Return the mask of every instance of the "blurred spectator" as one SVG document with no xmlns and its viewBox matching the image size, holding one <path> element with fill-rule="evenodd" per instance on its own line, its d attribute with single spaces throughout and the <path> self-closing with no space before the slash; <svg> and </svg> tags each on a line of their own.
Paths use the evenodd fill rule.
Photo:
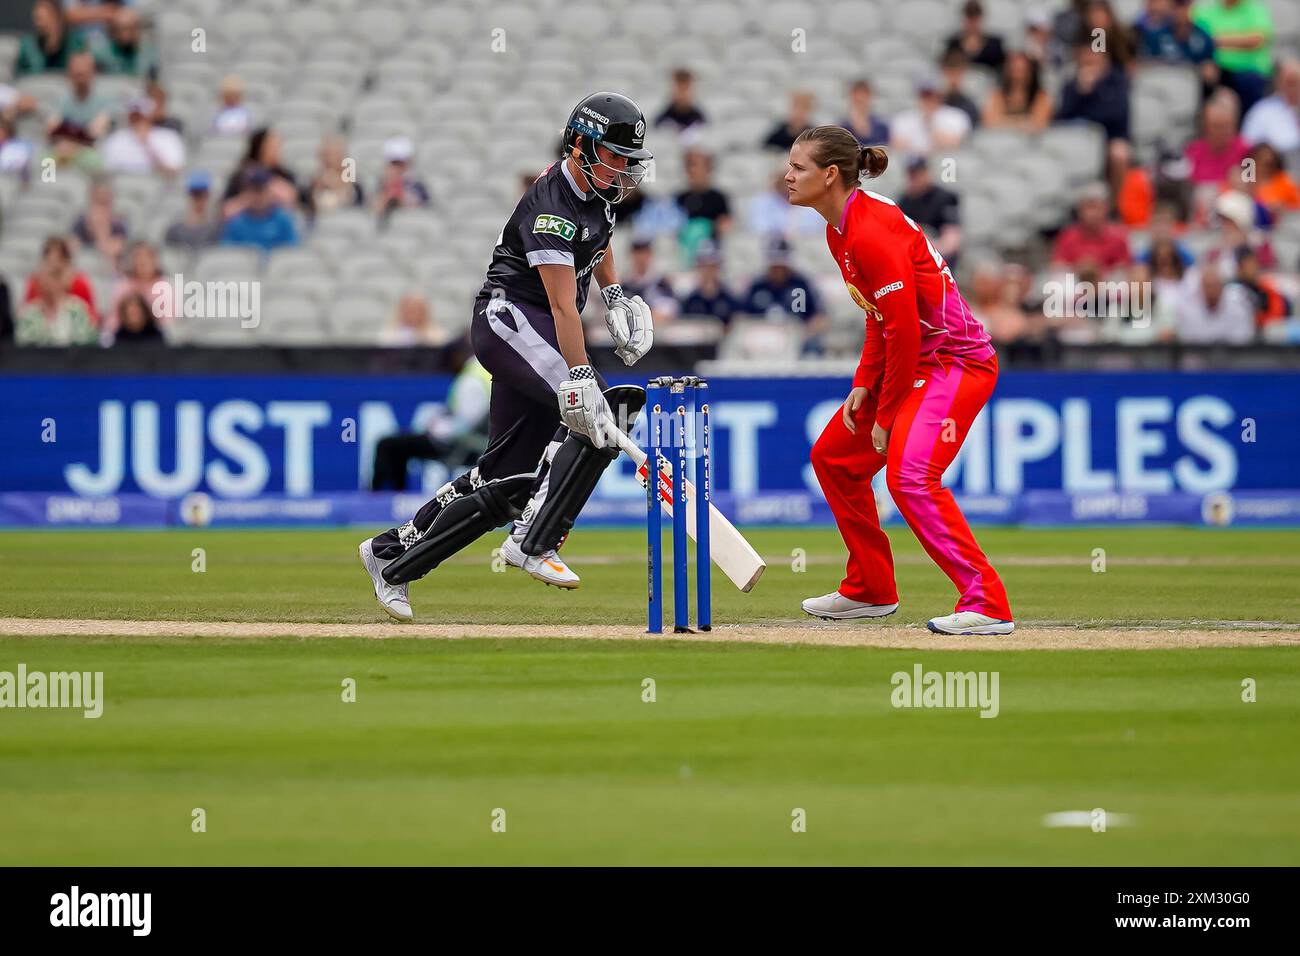
<svg viewBox="0 0 1300 956">
<path fill-rule="evenodd" d="M 630 266 L 620 265 L 620 283 L 628 297 L 640 295 L 651 308 L 655 318 L 671 319 L 677 311 L 677 300 L 672 286 L 664 275 L 655 267 L 653 243 L 646 239 L 637 239 L 632 242 L 630 252 Z"/>
<path fill-rule="evenodd" d="M 381 439 L 376 445 L 371 488 L 375 491 L 389 489 L 401 491 L 406 489 L 409 463 L 416 459 L 441 461 L 450 470 L 469 467 L 487 447 L 487 420 L 490 408 L 491 376 L 472 355 L 468 355 L 452 383 L 445 404 L 438 404 L 425 422 L 423 431 L 401 433 Z"/>
<path fill-rule="evenodd" d="M 947 51 L 941 61 L 941 72 L 943 79 L 943 95 L 942 102 L 946 105 L 960 110 L 965 113 L 972 127 L 980 125 L 980 111 L 974 101 L 963 92 L 962 85 L 968 63 L 965 54 L 958 49 Z"/>
<path fill-rule="evenodd" d="M 766 317 L 788 316 L 799 320 L 803 325 L 806 352 L 821 352 L 820 337 L 827 325 L 827 317 L 821 312 L 819 300 L 809 280 L 792 267 L 790 246 L 784 239 L 778 238 L 768 243 L 766 272 L 753 281 L 745 297 L 743 309 L 749 314 Z"/>
<path fill-rule="evenodd" d="M 170 225 L 166 231 L 164 241 L 167 245 L 183 247 L 193 251 L 205 248 L 218 243 L 223 227 L 211 216 L 209 208 L 211 181 L 210 177 L 205 171 L 197 170 L 189 175 L 186 182 L 187 204 L 184 216 Z"/>
<path fill-rule="evenodd" d="M 15 65 L 15 76 L 65 70 L 68 66 L 72 55 L 85 49 L 85 40 L 70 29 L 62 7 L 56 0 L 36 0 L 32 7 L 34 33 L 22 36 Z"/>
<path fill-rule="evenodd" d="M 1211 223 L 1214 230 L 1213 242 L 1202 257 L 1202 264 L 1217 264 L 1223 277 L 1229 279 L 1235 276 L 1237 259 L 1244 249 L 1253 250 L 1264 268 L 1276 267 L 1276 259 L 1266 237 L 1259 228 L 1261 211 L 1254 200 L 1244 192 L 1229 190 L 1220 194 L 1214 201 Z"/>
<path fill-rule="evenodd" d="M 1061 64 L 1061 46 L 1053 33 L 1051 13 L 1040 7 L 1031 9 L 1025 14 L 1024 33 L 1021 43 L 1024 52 L 1037 66 L 1039 70 L 1054 69 Z"/>
<path fill-rule="evenodd" d="M 1005 57 L 1001 37 L 984 32 L 982 5 L 976 0 L 968 0 L 962 8 L 962 21 L 960 30 L 949 38 L 945 52 L 962 51 L 969 62 L 986 66 L 996 72 L 1001 71 Z"/>
<path fill-rule="evenodd" d="M 1216 96 L 1207 102 L 1202 112 L 1202 136 L 1188 143 L 1184 151 L 1184 158 L 1188 166 L 1188 180 L 1201 191 L 1200 204 L 1202 208 L 1229 175 L 1239 170 L 1249 151 L 1249 146 L 1236 130 L 1236 112 L 1229 93 L 1226 97 Z"/>
<path fill-rule="evenodd" d="M 950 266 L 956 264 L 961 242 L 959 200 L 956 194 L 934 183 L 925 157 L 916 156 L 907 162 L 907 182 L 903 195 L 896 201 L 904 214 L 923 226 L 927 235 Z"/>
<path fill-rule="evenodd" d="M 872 111 L 873 92 L 870 83 L 865 79 L 858 79 L 852 85 L 849 92 L 848 114 L 839 125 L 850 131 L 862 145 L 883 145 L 889 143 L 889 128 L 886 122 Z"/>
<path fill-rule="evenodd" d="M 139 12 L 127 6 L 120 6 L 115 9 L 104 34 L 96 38 L 92 45 L 95 57 L 101 71 L 106 74 L 130 75 L 143 78 L 154 74 L 157 69 L 157 53 L 153 46 L 142 40 Z"/>
<path fill-rule="evenodd" d="M 72 232 L 83 249 L 94 249 L 107 262 L 115 265 L 126 243 L 128 232 L 126 222 L 114 209 L 115 198 L 111 184 L 107 179 L 99 178 L 90 184 L 87 208 L 75 221 Z"/>
<path fill-rule="evenodd" d="M 222 243 L 255 246 L 265 251 L 298 244 L 297 228 L 292 215 L 278 204 L 273 188 L 273 173 L 264 167 L 253 166 L 246 169 L 243 176 L 247 188 L 240 196 L 244 201 L 242 210 L 227 220 L 222 233 Z"/>
<path fill-rule="evenodd" d="M 706 118 L 695 102 L 694 77 L 690 70 L 679 68 L 672 72 L 672 91 L 669 104 L 659 113 L 654 122 L 655 128 L 667 128 L 679 134 L 706 122 Z"/>
<path fill-rule="evenodd" d="M 185 146 L 180 136 L 175 130 L 153 124 L 154 101 L 144 96 L 137 96 L 130 100 L 127 107 L 128 123 L 105 138 L 102 150 L 103 168 L 110 173 L 144 174 L 157 173 L 170 178 L 185 165 Z"/>
<path fill-rule="evenodd" d="M 115 310 L 115 332 L 110 343 L 115 346 L 149 344 L 164 345 L 163 335 L 145 298 L 138 294 L 130 294 L 120 298 Z"/>
<path fill-rule="evenodd" d="M 33 278 L 36 284 L 36 296 L 19 310 L 15 318 L 15 344 L 19 346 L 49 346 L 96 345 L 99 338 L 91 312 L 84 300 L 70 293 L 58 272 L 41 268 Z"/>
<path fill-rule="evenodd" d="M 1155 276 L 1167 275 L 1169 269 L 1156 261 L 1157 249 L 1163 257 L 1170 251 L 1178 259 L 1180 265 L 1175 278 L 1181 278 L 1183 271 L 1195 264 L 1195 255 L 1177 238 L 1178 220 L 1176 208 L 1171 203 L 1161 202 L 1156 205 L 1150 224 L 1150 235 L 1151 245 L 1135 257 L 1138 262 L 1148 265 Z"/>
<path fill-rule="evenodd" d="M 676 195 L 675 201 L 685 218 L 681 233 L 681 242 L 689 260 L 701 238 L 719 239 L 727 234 L 731 223 L 730 203 L 727 195 L 713 185 L 713 160 L 711 155 L 693 147 L 685 152 L 684 161 L 688 187 Z"/>
<path fill-rule="evenodd" d="M 1155 189 L 1150 175 L 1145 168 L 1133 162 L 1132 149 L 1128 141 L 1116 139 L 1110 142 L 1107 152 L 1107 176 L 1120 222 L 1129 227 L 1144 227 L 1150 222 L 1155 202 Z"/>
<path fill-rule="evenodd" d="M 1288 59 L 1279 64 L 1276 80 L 1276 91 L 1255 104 L 1245 116 L 1241 130 L 1243 138 L 1251 144 L 1266 142 L 1280 152 L 1300 159 L 1300 60 Z"/>
<path fill-rule="evenodd" d="M 329 134 L 322 138 L 318 153 L 319 167 L 314 177 L 304 189 L 301 199 L 304 206 L 312 217 L 323 211 L 364 204 L 364 194 L 362 188 L 355 180 L 355 166 L 347 164 L 344 139 L 336 134 Z"/>
<path fill-rule="evenodd" d="M 114 290 L 112 305 L 105 323 L 105 334 L 111 336 L 117 329 L 116 323 L 120 314 L 119 309 L 123 299 L 133 296 L 143 297 L 151 317 L 168 326 L 175 316 L 162 310 L 158 303 L 161 297 L 165 303 L 171 296 L 163 297 L 164 290 L 159 285 L 164 276 L 157 252 L 148 242 L 137 242 L 130 247 L 126 256 L 122 276 Z"/>
<path fill-rule="evenodd" d="M 1129 135 L 1130 109 L 1128 81 L 1123 71 L 1112 66 L 1107 54 L 1093 51 L 1089 45 L 1081 44 L 1075 48 L 1075 73 L 1063 87 L 1060 106 L 1055 117 L 1058 121 L 1084 120 L 1096 123 L 1103 127 L 1108 139 L 1127 139 Z"/>
<path fill-rule="evenodd" d="M 987 329 L 995 345 L 1003 348 L 1024 343 L 1035 337 L 1034 321 L 1022 303 L 1022 283 L 1028 277 L 1022 267 L 1012 266 L 1000 267 L 991 261 L 977 265 L 972 276 L 972 294 L 970 304 L 972 313 Z"/>
<path fill-rule="evenodd" d="M 384 346 L 401 347 L 442 346 L 450 340 L 446 330 L 436 324 L 427 300 L 417 293 L 406 293 L 398 300 L 392 319 L 379 334 L 379 343 Z"/>
<path fill-rule="evenodd" d="M 0 343 L 13 341 L 14 329 L 12 302 L 9 286 L 4 277 L 0 275 Z"/>
<path fill-rule="evenodd" d="M 70 57 L 67 70 L 67 76 L 70 88 L 56 108 L 56 115 L 49 120 L 48 129 L 53 130 L 62 124 L 83 131 L 90 141 L 97 141 L 108 132 L 111 120 L 112 105 L 109 99 L 97 93 L 95 89 L 95 64 L 92 55 L 87 52 L 79 52 Z"/>
<path fill-rule="evenodd" d="M 1051 98 L 1041 84 L 1038 64 L 1022 51 L 1012 51 L 1007 55 L 999 84 L 986 101 L 983 117 L 984 124 L 992 128 L 1014 129 L 1026 132 L 1040 132 L 1050 123 L 1052 111 Z"/>
<path fill-rule="evenodd" d="M 244 88 L 241 78 L 235 75 L 227 75 L 221 82 L 219 89 L 220 107 L 212 119 L 211 132 L 220 135 L 246 135 L 252 127 L 253 120 L 250 110 L 243 103 Z"/>
<path fill-rule="evenodd" d="M 0 80 L 0 120 L 15 122 L 22 116 L 33 112 L 37 108 L 38 103 L 34 96 Z"/>
<path fill-rule="evenodd" d="M 708 316 L 718 319 L 725 325 L 729 325 L 734 315 L 742 311 L 742 306 L 738 299 L 730 293 L 722 282 L 720 253 L 717 244 L 711 241 L 704 241 L 698 248 L 695 261 L 696 270 L 694 289 L 680 301 L 680 313 L 683 317 Z"/>
<path fill-rule="evenodd" d="M 1153 304 L 1152 315 L 1153 321 L 1159 320 L 1162 326 L 1161 338 L 1170 338 L 1174 333 L 1173 325 L 1166 317 L 1172 317 L 1180 295 L 1180 287 L 1187 270 L 1195 262 L 1184 259 L 1177 243 L 1172 238 L 1164 237 L 1155 240 L 1143 260 L 1136 264 L 1141 271 L 1139 281 L 1151 282 Z"/>
<path fill-rule="evenodd" d="M 1198 4 L 1192 9 L 1192 19 L 1213 39 L 1215 58 L 1221 72 L 1223 82 L 1237 94 L 1244 113 L 1263 97 L 1272 71 L 1272 46 L 1273 28 L 1271 10 L 1260 0 L 1209 0 Z"/>
<path fill-rule="evenodd" d="M 1286 318 L 1289 312 L 1289 304 L 1271 277 L 1264 274 L 1258 255 L 1254 250 L 1248 248 L 1238 251 L 1236 280 L 1250 296 L 1255 310 L 1256 325 L 1261 328 Z"/>
<path fill-rule="evenodd" d="M 1084 29 L 1077 42 L 1099 47 L 1110 58 L 1112 65 L 1130 74 L 1136 63 L 1136 40 L 1129 28 L 1117 20 L 1109 0 L 1090 0 L 1084 11 Z"/>
<path fill-rule="evenodd" d="M 110 21 L 118 8 L 131 0 L 63 0 L 68 23 L 74 30 L 92 35 L 101 32 Z"/>
<path fill-rule="evenodd" d="M 1192 344 L 1248 344 L 1254 340 L 1256 328 L 1254 303 L 1250 294 L 1244 286 L 1235 282 L 1225 282 L 1216 268 L 1198 267 L 1187 271 L 1170 304 L 1176 323 L 1178 340 Z"/>
<path fill-rule="evenodd" d="M 785 183 L 786 166 L 782 165 L 774 173 L 769 190 L 752 197 L 748 202 L 747 211 L 748 228 L 751 233 L 763 237 L 802 235 L 823 235 L 825 230 L 825 220 L 812 208 L 790 205 L 788 198 L 788 189 Z"/>
<path fill-rule="evenodd" d="M 939 79 L 930 73 L 918 79 L 915 85 L 918 105 L 899 114 L 890 123 L 891 146 L 899 152 L 927 155 L 933 151 L 954 148 L 964 140 L 971 128 L 970 118 L 961 110 L 942 104 Z"/>
<path fill-rule="evenodd" d="M 0 119 L 0 173 L 11 173 L 25 178 L 29 175 L 33 151 L 30 143 L 16 137 L 14 125 L 10 119 Z"/>
<path fill-rule="evenodd" d="M 430 205 L 430 195 L 424 183 L 410 172 L 410 164 L 415 149 L 409 138 L 398 136 L 384 142 L 383 154 L 387 164 L 385 172 L 377 188 L 374 207 L 382 218 L 398 208 Z"/>
<path fill-rule="evenodd" d="M 812 118 L 814 106 L 814 96 L 805 90 L 796 90 L 790 94 L 788 114 L 784 121 L 778 122 L 763 142 L 764 147 L 788 152 L 799 135 L 813 125 Z"/>
<path fill-rule="evenodd" d="M 250 135 L 245 155 L 227 183 L 222 202 L 222 215 L 228 218 L 238 213 L 251 201 L 252 193 L 246 180 L 250 172 L 255 169 L 270 175 L 268 187 L 272 201 L 290 210 L 296 209 L 298 193 L 293 173 L 281 164 L 281 139 L 275 131 L 267 127 L 260 127 Z"/>
<path fill-rule="evenodd" d="M 1219 82 L 1219 70 L 1214 58 L 1214 45 L 1209 35 L 1191 19 L 1192 0 L 1148 0 L 1147 9 L 1137 26 L 1139 37 L 1139 52 L 1141 56 L 1173 64 L 1187 63 L 1193 66 L 1201 77 L 1203 98 Z"/>
<path fill-rule="evenodd" d="M 24 303 L 34 302 L 39 296 L 39 276 L 48 275 L 55 277 L 66 291 L 83 302 L 92 322 L 98 322 L 94 300 L 94 293 L 91 283 L 84 273 L 76 270 L 73 265 L 71 247 L 67 240 L 57 235 L 46 239 L 42 246 L 41 258 L 36 270 L 29 278 L 24 295 Z"/>
<path fill-rule="evenodd" d="M 1255 164 L 1255 177 L 1248 190 L 1256 202 L 1264 206 L 1274 218 L 1300 209 L 1300 189 L 1283 166 L 1279 152 L 1267 143 L 1260 143 L 1251 150 L 1249 157 Z"/>
<path fill-rule="evenodd" d="M 170 129 L 178 133 L 182 133 L 184 129 L 184 123 L 182 119 L 168 114 L 168 97 L 165 89 L 156 78 L 151 78 L 146 82 L 145 95 L 152 103 L 151 119 L 154 125 Z"/>
<path fill-rule="evenodd" d="M 1107 220 L 1107 189 L 1103 183 L 1094 183 L 1082 189 L 1076 208 L 1078 221 L 1064 228 L 1056 238 L 1051 257 L 1053 266 L 1076 270 L 1090 267 L 1104 274 L 1129 263 L 1130 255 L 1125 230 L 1120 226 Z"/>
</svg>

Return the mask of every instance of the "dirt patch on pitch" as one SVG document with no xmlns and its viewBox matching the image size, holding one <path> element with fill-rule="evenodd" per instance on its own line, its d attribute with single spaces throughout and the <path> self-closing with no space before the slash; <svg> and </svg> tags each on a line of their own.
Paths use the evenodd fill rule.
<svg viewBox="0 0 1300 956">
<path fill-rule="evenodd" d="M 848 622 L 774 621 L 748 625 L 721 625 L 706 633 L 649 635 L 636 626 L 549 626 L 541 625 L 243 622 L 211 622 L 0 618 L 0 636 L 162 636 L 258 638 L 324 638 L 339 637 L 453 639 L 478 638 L 558 638 L 660 642 L 668 640 L 819 646 L 959 650 L 1123 650 L 1300 645 L 1300 628 L 1268 622 L 1193 622 L 1187 626 L 1075 627 L 1024 624 L 1008 637 L 954 637 L 932 634 L 918 626 Z"/>
</svg>

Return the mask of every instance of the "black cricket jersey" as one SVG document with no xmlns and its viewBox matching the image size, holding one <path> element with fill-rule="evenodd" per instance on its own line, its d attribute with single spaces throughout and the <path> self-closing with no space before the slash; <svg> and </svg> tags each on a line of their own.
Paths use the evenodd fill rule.
<svg viewBox="0 0 1300 956">
<path fill-rule="evenodd" d="M 580 314 L 587 298 L 592 270 L 604 257 L 613 229 L 614 215 L 609 205 L 594 192 L 581 192 L 569 174 L 565 162 L 561 160 L 552 164 L 525 192 L 498 239 L 480 296 L 489 296 L 498 288 L 505 299 L 546 307 L 550 304 L 536 266 L 546 264 L 570 265 L 575 269 L 577 284 L 576 308 Z"/>
</svg>

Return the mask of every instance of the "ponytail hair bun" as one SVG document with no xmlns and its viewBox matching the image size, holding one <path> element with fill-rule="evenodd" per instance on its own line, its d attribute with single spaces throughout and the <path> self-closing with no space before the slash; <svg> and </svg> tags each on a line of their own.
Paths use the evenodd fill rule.
<svg viewBox="0 0 1300 956">
<path fill-rule="evenodd" d="M 888 157 L 885 149 L 877 146 L 869 146 L 861 148 L 859 156 L 859 163 L 860 175 L 864 174 L 869 178 L 875 178 L 879 176 L 888 168 Z"/>
</svg>

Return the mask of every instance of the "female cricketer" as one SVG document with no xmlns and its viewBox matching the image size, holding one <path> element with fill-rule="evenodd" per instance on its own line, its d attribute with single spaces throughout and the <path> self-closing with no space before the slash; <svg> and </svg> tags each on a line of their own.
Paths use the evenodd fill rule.
<svg viewBox="0 0 1300 956">
<path fill-rule="evenodd" d="M 865 343 L 849 396 L 812 447 L 811 462 L 849 552 L 846 574 L 837 591 L 802 602 L 804 612 L 826 619 L 883 617 L 898 610 L 898 599 L 890 543 L 882 530 L 870 481 L 883 466 L 892 499 L 925 550 L 954 583 L 960 595 L 954 613 L 928 621 L 930 631 L 956 635 L 1009 634 L 1015 629 L 1005 590 L 941 478 L 997 382 L 997 361 L 988 334 L 961 297 L 949 268 L 919 227 L 888 198 L 858 188 L 860 176 L 877 177 L 888 165 L 884 149 L 861 146 L 853 135 L 840 127 L 820 126 L 803 132 L 792 146 L 785 180 L 791 204 L 815 208 L 827 220 L 826 239 L 854 302 L 865 311 Z"/>
<path fill-rule="evenodd" d="M 499 549 L 505 562 L 548 584 L 572 590 L 580 581 L 557 552 L 601 475 L 619 451 L 602 428 L 607 419 L 631 421 L 644 404 L 644 390 L 629 386 L 608 389 L 586 352 L 581 315 L 594 274 L 606 305 L 606 322 L 620 358 L 630 366 L 647 352 L 653 341 L 652 313 L 641 298 L 622 294 L 609 245 L 616 216 L 613 209 L 642 180 L 652 156 L 644 145 L 646 119 L 633 101 L 615 92 L 590 94 L 572 110 L 564 133 L 562 156 L 527 189 L 498 238 L 485 281 L 474 304 L 470 335 L 476 358 L 492 376 L 488 446 L 473 469 L 443 486 L 408 522 L 362 542 L 358 551 L 382 609 L 396 620 L 412 619 L 408 586 L 480 536 L 513 521 L 513 527 Z"/>
</svg>

